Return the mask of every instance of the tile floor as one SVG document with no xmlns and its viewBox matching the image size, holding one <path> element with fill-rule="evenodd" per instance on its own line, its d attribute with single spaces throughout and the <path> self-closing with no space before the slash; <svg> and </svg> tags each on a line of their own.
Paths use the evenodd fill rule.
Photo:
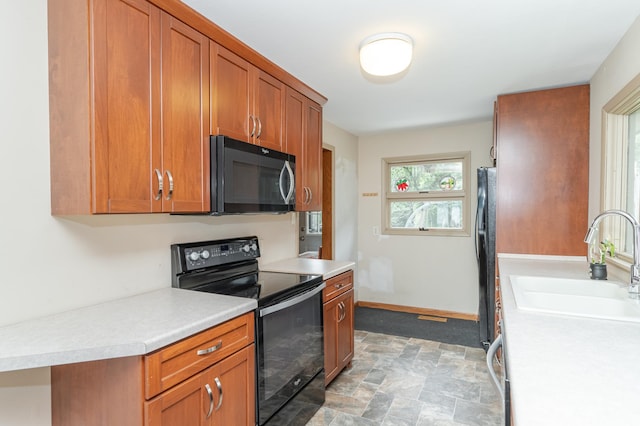
<svg viewBox="0 0 640 426">
<path fill-rule="evenodd" d="M 355 330 L 355 354 L 351 369 L 344 370 L 327 388 L 325 403 L 307 425 L 315 426 L 380 425 L 442 426 L 453 425 L 504 425 L 502 409 L 498 395 L 491 383 L 484 359 L 485 354 L 482 349 L 446 344 L 432 341 L 373 333 Z"/>
</svg>

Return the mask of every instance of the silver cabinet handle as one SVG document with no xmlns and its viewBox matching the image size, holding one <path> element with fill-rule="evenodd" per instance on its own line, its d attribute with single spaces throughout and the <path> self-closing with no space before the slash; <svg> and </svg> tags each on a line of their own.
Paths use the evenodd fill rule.
<svg viewBox="0 0 640 426">
<path fill-rule="evenodd" d="M 252 124 L 252 129 L 250 133 L 250 137 L 253 137 L 255 133 L 256 129 L 256 118 L 252 115 L 251 115 L 248 117 L 252 120 L 253 126 Z"/>
<path fill-rule="evenodd" d="M 311 203 L 313 198 L 312 189 L 308 187 L 306 188 L 308 188 L 309 196 L 309 203 L 308 201 L 309 205 Z"/>
<path fill-rule="evenodd" d="M 222 340 L 220 340 L 217 344 L 213 346 L 206 349 L 199 350 L 197 351 L 197 355 L 200 356 L 208 354 L 213 352 L 221 348 L 222 346 Z"/>
<path fill-rule="evenodd" d="M 486 357 L 486 363 L 492 380 L 499 393 L 502 400 L 504 402 L 505 395 L 504 394 L 504 390 L 498 378 L 493 366 L 493 360 L 498 349 L 503 346 L 502 334 L 498 334 L 494 341 L 490 346 L 487 352 Z"/>
<path fill-rule="evenodd" d="M 166 200 L 171 200 L 173 192 L 174 186 L 174 181 L 171 172 L 168 170 L 164 171 L 167 175 L 169 183 L 169 191 L 167 195 Z"/>
<path fill-rule="evenodd" d="M 205 388 L 208 394 L 209 398 L 209 408 L 206 418 L 209 418 L 211 415 L 213 411 L 213 394 L 210 386 L 208 385 L 210 384 L 205 384 Z"/>
<path fill-rule="evenodd" d="M 256 117 L 256 119 L 258 122 L 258 132 L 256 136 L 256 138 L 260 138 L 261 137 L 262 129 L 261 119 L 258 117 Z"/>
<path fill-rule="evenodd" d="M 156 175 L 158 182 L 158 190 L 155 196 L 154 197 L 155 200 L 159 200 L 162 198 L 163 186 L 163 179 L 162 174 L 157 167 L 154 171 Z"/>
<path fill-rule="evenodd" d="M 219 393 L 219 400 L 217 405 L 215 409 L 217 411 L 220 409 L 223 401 L 223 393 L 222 386 L 221 382 L 218 377 L 215 377 L 214 380 Z"/>
</svg>

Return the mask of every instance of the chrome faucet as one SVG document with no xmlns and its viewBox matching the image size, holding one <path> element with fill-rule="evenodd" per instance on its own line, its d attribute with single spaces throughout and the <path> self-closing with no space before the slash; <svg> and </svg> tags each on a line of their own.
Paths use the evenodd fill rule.
<svg viewBox="0 0 640 426">
<path fill-rule="evenodd" d="M 630 283 L 628 288 L 629 296 L 632 298 L 636 299 L 640 298 L 640 225 L 636 219 L 627 212 L 620 210 L 607 210 L 596 216 L 588 230 L 584 240 L 585 243 L 590 244 L 598 229 L 599 222 L 605 217 L 613 215 L 618 215 L 623 217 L 629 221 L 633 228 L 634 237 L 633 240 L 633 263 L 630 269 Z"/>
</svg>

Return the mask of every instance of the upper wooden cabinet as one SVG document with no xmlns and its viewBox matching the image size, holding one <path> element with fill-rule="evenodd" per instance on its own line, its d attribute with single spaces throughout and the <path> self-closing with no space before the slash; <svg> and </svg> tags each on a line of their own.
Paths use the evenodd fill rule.
<svg viewBox="0 0 640 426">
<path fill-rule="evenodd" d="M 283 135 L 284 99 L 285 87 L 283 83 L 253 65 L 244 59 L 214 42 L 210 43 L 211 60 L 211 101 L 212 133 L 225 135 L 240 140 L 283 151 Z"/>
<path fill-rule="evenodd" d="M 286 112 L 285 127 L 286 151 L 296 156 L 296 211 L 322 211 L 322 109 L 319 105 L 291 88 L 287 88 L 286 97 Z"/>
<path fill-rule="evenodd" d="M 209 92 L 208 70 L 209 66 L 208 39 L 144 0 L 98 0 L 89 3 L 70 0 L 50 0 L 49 11 L 50 101 L 52 214 L 175 212 L 202 212 L 209 208 L 208 172 Z"/>
<path fill-rule="evenodd" d="M 306 127 L 314 134 L 304 137 L 312 144 L 321 125 L 321 105 L 326 99 L 181 2 L 173 0 L 98 0 L 87 2 L 68 0 L 50 0 L 48 10 L 49 54 L 51 190 L 51 210 L 54 215 L 173 212 L 180 213 L 201 213 L 210 209 L 210 134 L 221 134 L 284 152 L 285 87 L 291 87 L 316 102 L 314 116 L 306 119 L 313 123 Z M 309 187 L 313 186 L 314 177 L 308 175 Z"/>
<path fill-rule="evenodd" d="M 583 241 L 588 225 L 589 125 L 589 85 L 580 85 L 568 87 L 498 96 L 496 110 L 497 202 L 496 249 L 498 253 L 512 253 L 585 256 L 586 246 Z"/>
</svg>

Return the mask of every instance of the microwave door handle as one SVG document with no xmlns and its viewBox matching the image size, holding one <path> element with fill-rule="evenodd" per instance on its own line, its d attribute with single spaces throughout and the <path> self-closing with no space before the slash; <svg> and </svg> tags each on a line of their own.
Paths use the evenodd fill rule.
<svg viewBox="0 0 640 426">
<path fill-rule="evenodd" d="M 289 161 L 285 161 L 285 168 L 287 169 L 289 176 L 289 182 L 290 182 L 289 186 L 289 190 L 287 195 L 285 198 L 285 202 L 287 205 L 290 201 L 295 189 L 295 180 L 294 173 L 290 165 Z"/>
<path fill-rule="evenodd" d="M 284 195 L 283 180 L 284 173 L 286 169 L 286 164 L 285 162 L 285 166 L 282 167 L 279 178 L 279 188 L 282 199 L 286 202 L 285 203 L 287 202 L 287 198 L 285 194 Z"/>
<path fill-rule="evenodd" d="M 280 173 L 279 182 L 279 187 L 281 195 L 285 204 L 288 204 L 294 191 L 295 185 L 294 179 L 294 175 L 293 171 L 290 166 L 289 161 L 285 161 L 285 163 Z M 285 195 L 284 191 L 283 182 L 283 178 L 285 170 L 288 172 L 290 180 L 289 189 L 287 194 Z"/>
</svg>

